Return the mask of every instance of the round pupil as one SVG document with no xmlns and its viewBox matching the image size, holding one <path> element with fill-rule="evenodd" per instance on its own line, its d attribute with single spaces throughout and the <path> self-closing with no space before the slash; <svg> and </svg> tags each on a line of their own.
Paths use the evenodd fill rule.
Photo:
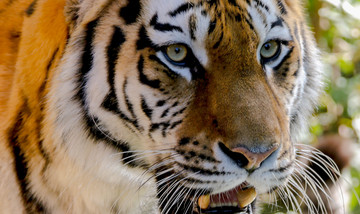
<svg viewBox="0 0 360 214">
<path fill-rule="evenodd" d="M 174 50 L 176 54 L 179 54 L 181 52 L 181 48 L 177 47 L 174 49 Z"/>
<path fill-rule="evenodd" d="M 265 44 L 264 48 L 267 50 L 270 50 L 272 45 L 270 43 L 266 43 L 268 44 Z"/>
</svg>

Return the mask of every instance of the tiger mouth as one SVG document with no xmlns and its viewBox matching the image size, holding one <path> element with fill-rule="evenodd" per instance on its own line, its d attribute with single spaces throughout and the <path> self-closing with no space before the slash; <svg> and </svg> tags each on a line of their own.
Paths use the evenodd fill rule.
<svg viewBox="0 0 360 214">
<path fill-rule="evenodd" d="M 216 194 L 210 195 L 203 195 L 198 198 L 196 206 L 196 213 L 230 213 L 251 213 L 251 204 L 255 201 L 257 194 L 253 187 L 249 187 L 247 183 L 243 183 L 243 184 L 228 191 Z"/>
</svg>

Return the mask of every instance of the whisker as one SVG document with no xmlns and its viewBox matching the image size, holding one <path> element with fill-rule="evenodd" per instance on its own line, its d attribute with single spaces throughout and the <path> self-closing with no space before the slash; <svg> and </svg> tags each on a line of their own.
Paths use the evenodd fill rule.
<svg viewBox="0 0 360 214">
<path fill-rule="evenodd" d="M 323 211 L 325 209 L 325 205 L 321 197 L 321 196 L 317 190 L 318 189 L 325 195 L 328 200 L 332 200 L 331 198 L 321 186 L 321 182 L 327 189 L 329 192 L 329 189 L 327 185 L 315 171 L 305 164 L 299 161 L 299 162 L 295 164 L 301 164 L 305 166 L 307 168 L 302 175 L 304 176 L 305 180 L 309 185 L 310 189 L 317 199 L 318 203 L 318 207 Z M 301 165 L 297 165 L 300 167 L 301 167 Z"/>
</svg>

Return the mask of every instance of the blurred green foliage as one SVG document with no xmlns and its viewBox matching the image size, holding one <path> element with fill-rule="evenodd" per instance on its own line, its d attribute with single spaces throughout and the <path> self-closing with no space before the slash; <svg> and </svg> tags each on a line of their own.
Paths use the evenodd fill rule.
<svg viewBox="0 0 360 214">
<path fill-rule="evenodd" d="M 310 143 L 316 142 L 317 137 L 325 135 L 337 134 L 344 138 L 349 139 L 358 144 L 360 136 L 360 0 L 307 0 L 306 5 L 309 16 L 309 23 L 313 30 L 319 46 L 323 53 L 323 57 L 327 82 L 326 93 L 321 100 L 321 105 L 318 110 L 317 115 L 311 122 L 311 134 L 308 139 Z M 351 164 L 349 171 L 349 181 L 354 189 L 349 189 L 350 192 L 354 190 L 360 196 L 360 168 L 358 160 L 354 160 Z M 349 213 L 360 214 L 360 205 L 354 193 L 350 199 L 348 210 Z"/>
<path fill-rule="evenodd" d="M 323 54 L 323 58 L 325 66 L 325 70 L 327 81 L 326 95 L 323 96 L 318 112 L 318 117 L 312 123 L 312 133 L 314 137 L 321 135 L 333 133 L 337 133 L 343 137 L 352 139 L 358 142 L 360 134 L 360 0 L 307 0 L 307 6 L 309 14 L 309 22 L 314 32 L 316 39 Z"/>
</svg>

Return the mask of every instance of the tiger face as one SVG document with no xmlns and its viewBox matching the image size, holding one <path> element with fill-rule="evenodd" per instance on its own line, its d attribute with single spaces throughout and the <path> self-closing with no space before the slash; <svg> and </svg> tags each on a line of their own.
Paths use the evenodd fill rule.
<svg viewBox="0 0 360 214">
<path fill-rule="evenodd" d="M 263 1 L 259 0 L 172 0 L 104 1 L 68 2 L 66 15 L 71 29 L 68 44 L 51 86 L 48 107 L 49 120 L 59 140 L 54 143 L 65 147 L 66 154 L 73 160 L 88 169 L 100 179 L 112 183 L 120 183 L 127 179 L 138 182 L 140 186 L 150 184 L 154 187 L 157 206 L 161 213 L 253 212 L 253 198 L 242 206 L 239 196 L 247 190 L 260 194 L 270 192 L 285 183 L 293 171 L 295 154 L 293 144 L 297 136 L 305 127 L 304 122 L 310 113 L 321 88 L 321 74 L 315 46 L 305 25 L 298 1 L 276 0 Z"/>
</svg>

